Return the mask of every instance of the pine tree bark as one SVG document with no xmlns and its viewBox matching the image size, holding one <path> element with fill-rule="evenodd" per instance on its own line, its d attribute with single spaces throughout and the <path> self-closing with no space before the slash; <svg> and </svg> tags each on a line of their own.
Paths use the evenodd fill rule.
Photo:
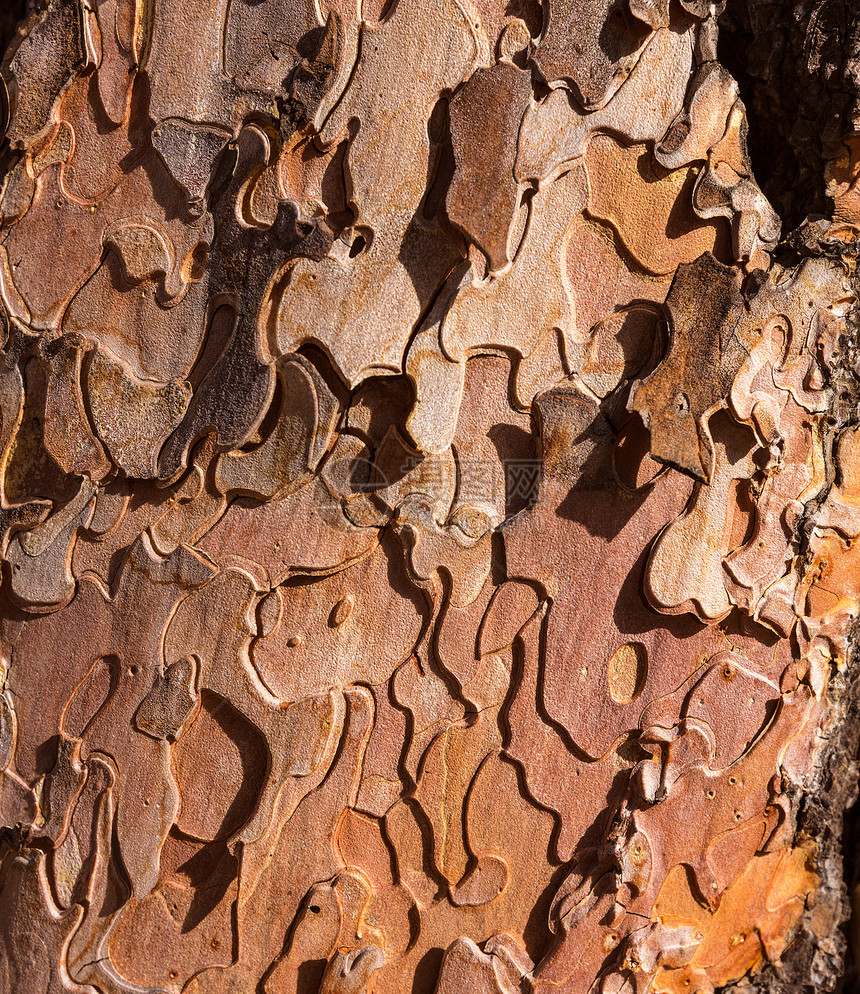
<svg viewBox="0 0 860 994">
<path fill-rule="evenodd" d="M 48 0 L 15 28 L 23 3 L 0 15 L 0 180 L 0 991 L 28 994 L 478 994 L 788 992 L 847 989 L 854 977 L 849 921 L 857 831 L 843 823 L 857 793 L 860 573 L 860 356 L 857 249 L 860 232 L 860 12 L 846 0 Z"/>
</svg>

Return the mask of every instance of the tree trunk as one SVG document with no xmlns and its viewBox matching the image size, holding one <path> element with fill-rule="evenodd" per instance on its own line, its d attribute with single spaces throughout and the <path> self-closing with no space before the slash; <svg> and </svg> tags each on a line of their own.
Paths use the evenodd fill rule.
<svg viewBox="0 0 860 994">
<path fill-rule="evenodd" d="M 852 978 L 846 935 L 854 852 L 842 820 L 856 793 L 860 674 L 852 640 L 860 602 L 860 353 L 857 258 L 860 229 L 860 11 L 846 0 L 548 0 L 49 0 L 12 33 L 24 0 L 2 16 L 0 236 L 0 990 L 23 994 L 618 994 L 834 990 Z"/>
</svg>

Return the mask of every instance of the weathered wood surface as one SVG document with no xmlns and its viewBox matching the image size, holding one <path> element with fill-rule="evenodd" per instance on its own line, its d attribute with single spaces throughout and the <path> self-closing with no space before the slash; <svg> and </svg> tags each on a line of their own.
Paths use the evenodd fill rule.
<svg viewBox="0 0 860 994">
<path fill-rule="evenodd" d="M 860 113 L 850 99 L 834 103 L 819 150 L 828 216 L 813 215 L 789 233 L 752 173 L 745 102 L 717 47 L 721 5 L 693 0 L 55 0 L 18 30 L 1 67 L 5 138 L 0 213 L 0 822 L 0 990 L 23 994 L 405 994 L 670 994 L 833 987 L 844 971 L 841 817 L 856 785 L 852 632 L 860 603 L 860 454 L 856 245 L 860 230 Z M 848 53 L 860 23 L 827 10 L 806 19 L 809 66 L 835 37 Z M 748 31 L 767 36 L 764 3 L 747 2 Z M 779 76 L 751 67 L 743 85 Z M 796 222 L 796 193 L 779 206 Z"/>
</svg>

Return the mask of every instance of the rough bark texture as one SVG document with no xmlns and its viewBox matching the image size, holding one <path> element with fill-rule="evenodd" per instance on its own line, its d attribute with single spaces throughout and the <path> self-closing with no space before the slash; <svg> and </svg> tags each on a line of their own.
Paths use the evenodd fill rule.
<svg viewBox="0 0 860 994">
<path fill-rule="evenodd" d="M 53 0 L 11 34 L 23 4 L 0 15 L 3 130 L 0 244 L 0 991 L 18 994 L 581 994 L 822 991 L 854 983 L 846 924 L 856 863 L 844 817 L 857 792 L 860 566 L 860 318 L 856 253 L 860 228 L 860 16 L 850 0 L 481 0 Z"/>
</svg>

